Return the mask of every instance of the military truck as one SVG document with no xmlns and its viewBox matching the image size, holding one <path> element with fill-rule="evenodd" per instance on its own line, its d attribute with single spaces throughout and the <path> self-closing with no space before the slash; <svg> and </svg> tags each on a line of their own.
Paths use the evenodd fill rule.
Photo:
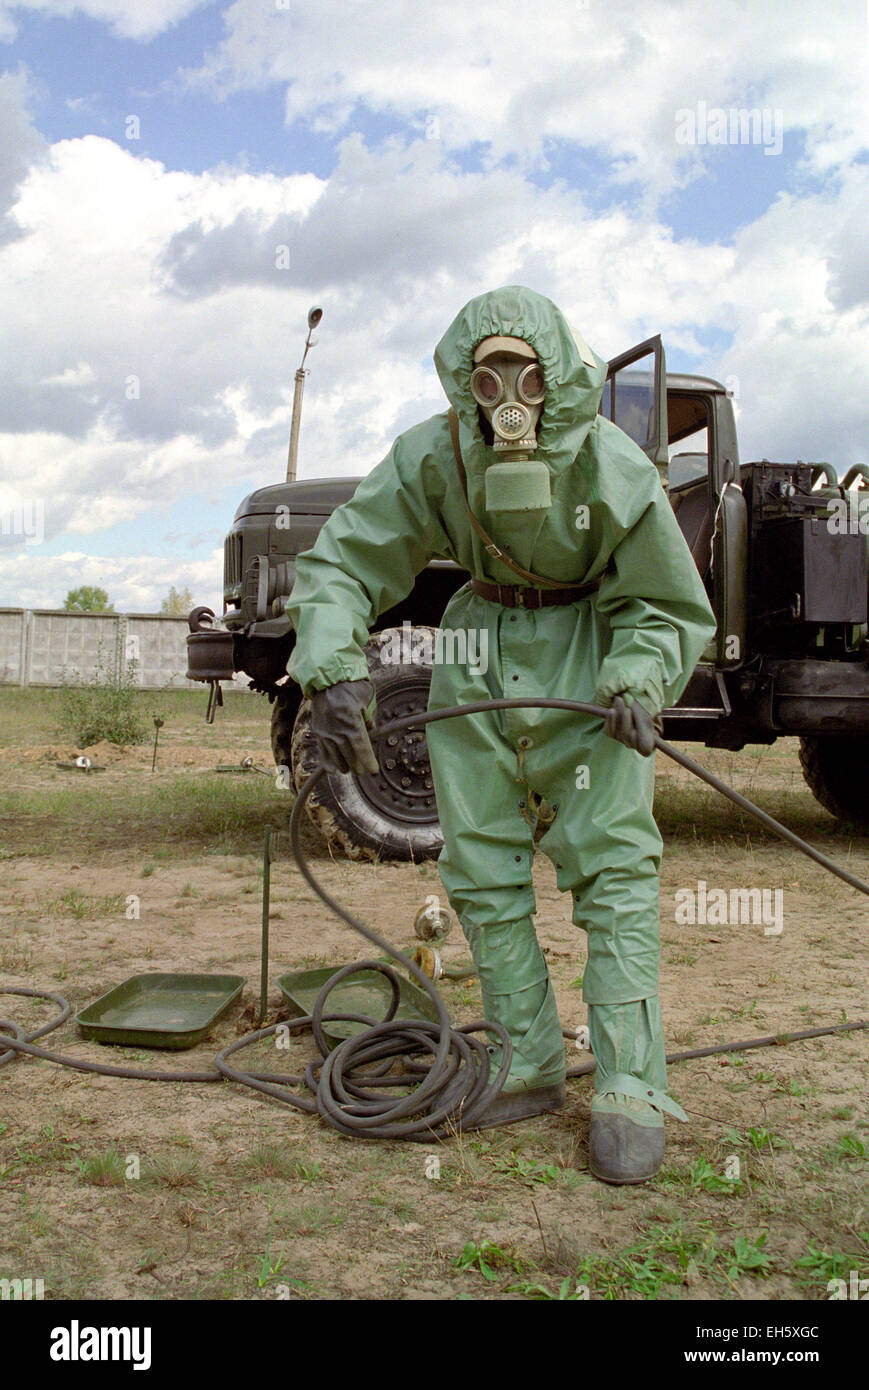
<svg viewBox="0 0 869 1390">
<path fill-rule="evenodd" d="M 739 462 L 733 396 L 719 381 L 667 371 L 661 338 L 654 336 L 610 362 L 600 412 L 620 426 L 655 462 L 717 617 L 717 635 L 705 650 L 678 705 L 664 712 L 664 737 L 735 750 L 797 735 L 802 769 L 812 793 L 827 810 L 865 834 L 869 826 L 869 647 L 867 643 L 867 531 L 869 527 L 869 470 L 858 466 L 840 481 L 829 463 Z M 353 494 L 360 476 L 292 481 L 259 488 L 242 501 L 225 542 L 223 625 L 205 608 L 190 613 L 189 677 L 211 683 L 210 718 L 223 681 L 243 672 L 271 703 L 271 749 L 290 786 L 300 787 L 318 762 L 308 703 L 286 672 L 295 634 L 284 610 L 294 582 L 295 557 L 312 546 L 328 515 Z M 438 855 L 442 842 L 423 729 L 412 730 L 375 741 L 378 775 L 330 774 L 308 805 L 312 820 L 352 857 L 420 860 Z M 434 634 L 448 600 L 469 576 L 449 559 L 435 557 L 419 575 L 406 599 L 381 615 L 366 650 L 381 723 L 427 708 Z"/>
</svg>

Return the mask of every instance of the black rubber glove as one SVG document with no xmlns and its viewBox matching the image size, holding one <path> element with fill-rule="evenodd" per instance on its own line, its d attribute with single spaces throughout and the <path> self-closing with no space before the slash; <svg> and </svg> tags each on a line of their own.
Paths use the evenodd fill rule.
<svg viewBox="0 0 869 1390">
<path fill-rule="evenodd" d="M 323 762 L 332 771 L 376 774 L 379 770 L 365 724 L 364 711 L 373 698 L 373 687 L 367 679 L 340 682 L 323 690 L 315 692 L 311 699 L 311 728 L 318 742 Z"/>
<path fill-rule="evenodd" d="M 656 724 L 653 718 L 643 705 L 635 700 L 629 707 L 621 695 L 614 697 L 605 719 L 604 728 L 607 735 L 646 756 L 651 755 L 655 749 Z"/>
</svg>

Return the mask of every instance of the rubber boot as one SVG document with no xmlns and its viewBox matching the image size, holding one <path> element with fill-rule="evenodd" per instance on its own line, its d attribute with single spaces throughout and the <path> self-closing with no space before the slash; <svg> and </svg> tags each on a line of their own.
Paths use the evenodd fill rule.
<svg viewBox="0 0 869 1390">
<path fill-rule="evenodd" d="M 531 916 L 485 929 L 464 927 L 480 980 L 486 1020 L 499 1022 L 507 1030 L 513 1049 L 509 1074 L 502 1090 L 473 1127 L 488 1128 L 526 1118 L 560 1108 L 565 1102 L 565 1059 L 563 1037 L 548 969 L 538 942 Z M 501 1047 L 496 1045 L 490 1048 L 492 1077 L 501 1065 Z"/>
<path fill-rule="evenodd" d="M 665 1151 L 664 1112 L 688 1120 L 680 1106 L 667 1095 L 666 1067 L 659 999 L 655 996 L 626 1004 L 589 1005 L 589 1026 L 591 1050 L 596 1059 L 595 1094 L 592 1102 L 589 1149 L 590 1171 L 600 1180 L 617 1185 L 643 1183 L 658 1174 Z"/>
</svg>

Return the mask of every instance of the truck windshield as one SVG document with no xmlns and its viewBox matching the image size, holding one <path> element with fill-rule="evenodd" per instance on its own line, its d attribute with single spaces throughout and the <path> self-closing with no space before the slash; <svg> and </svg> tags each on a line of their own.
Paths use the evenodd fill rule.
<svg viewBox="0 0 869 1390">
<path fill-rule="evenodd" d="M 708 431 L 706 427 L 669 446 L 669 461 L 668 472 L 670 489 L 677 488 L 706 478 L 708 473 Z"/>
</svg>

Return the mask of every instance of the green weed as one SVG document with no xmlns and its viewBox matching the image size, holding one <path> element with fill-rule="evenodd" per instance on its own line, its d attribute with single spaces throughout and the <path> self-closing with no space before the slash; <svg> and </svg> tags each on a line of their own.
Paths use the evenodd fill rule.
<svg viewBox="0 0 869 1390">
<path fill-rule="evenodd" d="M 537 1160 L 523 1158 L 514 1150 L 509 1157 L 501 1157 L 494 1160 L 492 1166 L 495 1171 L 507 1177 L 515 1179 L 531 1187 L 552 1183 L 558 1179 L 560 1171 L 555 1163 L 544 1164 Z"/>
<path fill-rule="evenodd" d="M 92 1185 L 105 1187 L 116 1186 L 123 1186 L 125 1182 L 125 1162 L 121 1154 L 113 1147 L 103 1153 L 84 1160 L 74 1157 L 73 1164 L 78 1170 L 82 1180 Z"/>
<path fill-rule="evenodd" d="M 821 1285 L 825 1287 L 832 1280 L 838 1278 L 848 1279 L 849 1273 L 854 1266 L 854 1256 L 846 1254 L 837 1249 L 831 1252 L 817 1248 L 814 1244 L 810 1244 L 807 1252 L 794 1263 L 801 1272 L 797 1277 L 801 1284 L 809 1286 Z"/>
<path fill-rule="evenodd" d="M 150 735 L 149 722 L 153 715 L 154 697 L 140 690 L 136 681 L 137 662 L 129 662 L 123 672 L 118 672 L 110 658 L 100 652 L 95 668 L 87 681 L 61 687 L 59 716 L 60 732 L 72 738 L 78 748 L 86 748 L 104 740 L 120 746 L 136 745 L 146 741 Z"/>
<path fill-rule="evenodd" d="M 524 1273 L 524 1266 L 517 1257 L 506 1252 L 491 1241 L 485 1240 L 479 1246 L 471 1241 L 466 1243 L 461 1253 L 454 1262 L 456 1269 L 476 1269 L 488 1283 L 499 1283 L 506 1272 L 520 1274 Z"/>
<path fill-rule="evenodd" d="M 866 1158 L 866 1146 L 853 1134 L 849 1133 L 840 1137 L 836 1145 L 835 1155 L 837 1159 Z"/>
<path fill-rule="evenodd" d="M 764 1232 L 753 1241 L 743 1235 L 736 1236 L 733 1243 L 733 1261 L 728 1271 L 728 1277 L 733 1281 L 738 1275 L 747 1274 L 759 1277 L 766 1277 L 770 1271 L 772 1261 L 763 1248 L 766 1242 L 767 1236 Z"/>
</svg>

